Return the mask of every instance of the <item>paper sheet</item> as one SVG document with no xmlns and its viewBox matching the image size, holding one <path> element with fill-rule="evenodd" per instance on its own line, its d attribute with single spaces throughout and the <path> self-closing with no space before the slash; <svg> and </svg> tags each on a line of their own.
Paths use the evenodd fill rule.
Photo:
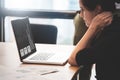
<svg viewBox="0 0 120 80">
<path fill-rule="evenodd" d="M 59 71 L 55 68 L 40 67 L 39 66 L 35 67 L 31 66 L 21 67 L 19 67 L 15 69 L 9 69 L 6 67 L 0 66 L 0 80 L 50 80 L 46 78 L 48 77 L 46 77 L 42 74 L 48 75 L 53 73 L 52 72 L 56 71 L 57 72 Z M 47 73 L 49 74 L 46 74 Z"/>
</svg>

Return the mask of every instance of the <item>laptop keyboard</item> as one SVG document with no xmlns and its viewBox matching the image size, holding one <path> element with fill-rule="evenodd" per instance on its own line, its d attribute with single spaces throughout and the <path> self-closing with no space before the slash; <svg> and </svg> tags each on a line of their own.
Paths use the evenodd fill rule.
<svg viewBox="0 0 120 80">
<path fill-rule="evenodd" d="M 31 58 L 29 59 L 32 60 L 45 60 L 43 61 L 47 60 L 54 55 L 53 53 L 49 54 L 51 53 L 41 53 L 39 54 L 38 54 L 34 56 Z"/>
</svg>

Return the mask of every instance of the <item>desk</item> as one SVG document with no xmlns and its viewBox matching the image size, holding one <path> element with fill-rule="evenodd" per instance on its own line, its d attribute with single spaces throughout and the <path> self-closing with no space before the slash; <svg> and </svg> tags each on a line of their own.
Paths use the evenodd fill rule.
<svg viewBox="0 0 120 80">
<path fill-rule="evenodd" d="M 74 78 L 75 77 L 75 73 L 77 73 L 78 69 L 78 67 L 72 66 L 70 66 L 67 62 L 67 64 L 63 66 L 53 65 L 48 65 L 32 64 L 25 64 L 21 63 L 18 54 L 19 56 L 17 49 L 17 47 L 15 43 L 11 43 L 5 42 L 6 43 L 0 42 L 0 80 L 70 80 Z M 44 75 L 40 75 L 41 70 L 51 70 L 54 69 L 52 70 L 57 69 L 58 71 L 59 72 Z"/>
</svg>

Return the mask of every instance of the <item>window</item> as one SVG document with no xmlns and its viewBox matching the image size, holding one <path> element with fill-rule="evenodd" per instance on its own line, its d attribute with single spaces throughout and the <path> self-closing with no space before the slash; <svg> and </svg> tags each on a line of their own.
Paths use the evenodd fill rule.
<svg viewBox="0 0 120 80">
<path fill-rule="evenodd" d="M 79 8 L 78 0 L 5 0 L 5 8 L 10 9 L 24 10 L 25 9 L 36 9 L 51 10 L 78 10 Z"/>
<path fill-rule="evenodd" d="M 39 10 L 52 11 L 50 10 L 57 11 L 75 11 L 79 9 L 79 8 L 78 0 L 5 0 L 5 8 L 11 10 Z M 48 19 L 44 18 L 46 19 L 42 18 L 30 18 L 30 22 L 32 23 L 41 24 L 49 24 L 56 25 L 58 29 L 57 45 L 58 44 L 73 44 L 74 28 L 73 20 L 71 19 Z M 11 27 L 8 25 L 11 25 L 10 21 L 13 19 L 18 18 L 20 17 L 15 17 L 7 16 L 5 19 L 5 41 L 11 41 L 14 39 L 11 40 L 11 34 L 13 38 L 13 32 L 11 31 Z"/>
</svg>

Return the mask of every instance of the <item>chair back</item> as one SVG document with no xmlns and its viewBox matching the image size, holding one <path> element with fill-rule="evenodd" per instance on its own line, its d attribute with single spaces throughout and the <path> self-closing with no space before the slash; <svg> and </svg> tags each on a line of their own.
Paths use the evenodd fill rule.
<svg viewBox="0 0 120 80">
<path fill-rule="evenodd" d="M 30 24 L 33 36 L 35 44 L 36 43 L 41 43 L 52 44 L 56 44 L 57 40 L 57 33 L 58 31 L 56 26 L 52 25 L 38 24 Z"/>
</svg>

